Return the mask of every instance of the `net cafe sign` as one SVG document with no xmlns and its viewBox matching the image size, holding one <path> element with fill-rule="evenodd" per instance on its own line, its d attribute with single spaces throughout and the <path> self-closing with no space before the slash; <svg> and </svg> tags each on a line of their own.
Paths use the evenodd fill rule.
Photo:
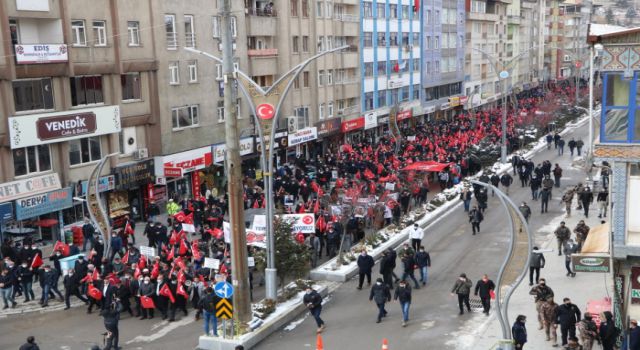
<svg viewBox="0 0 640 350">
<path fill-rule="evenodd" d="M 48 174 L 5 183 L 0 186 L 0 203 L 22 198 L 55 190 L 62 188 L 57 172 L 52 174 Z"/>
</svg>

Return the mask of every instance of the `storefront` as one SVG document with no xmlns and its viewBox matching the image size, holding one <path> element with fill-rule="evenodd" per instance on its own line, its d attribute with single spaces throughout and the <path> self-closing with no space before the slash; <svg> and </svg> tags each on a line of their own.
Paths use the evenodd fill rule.
<svg viewBox="0 0 640 350">
<path fill-rule="evenodd" d="M 213 168 L 207 169 L 209 171 L 199 171 L 199 178 L 201 185 L 202 183 L 200 196 L 205 196 L 207 190 L 212 190 L 215 188 L 215 192 L 224 192 L 226 184 L 224 167 L 226 148 L 226 143 L 220 143 L 211 146 L 213 154 Z M 243 175 L 248 169 L 255 169 L 259 168 L 259 154 L 254 152 L 255 146 L 255 140 L 253 136 L 241 138 L 239 141 L 239 151 L 241 159 Z"/>
<path fill-rule="evenodd" d="M 344 135 L 344 141 L 349 144 L 353 144 L 361 142 L 363 139 L 363 135 L 362 131 L 365 125 L 365 117 L 358 117 L 358 118 L 342 122 L 341 127 L 341 131 Z"/>
<path fill-rule="evenodd" d="M 288 156 L 291 157 L 301 156 L 302 157 L 308 159 L 313 156 L 315 152 L 313 148 L 313 141 L 317 140 L 318 136 L 317 127 L 308 127 L 296 131 L 295 133 L 288 133 Z M 293 150 L 296 153 L 292 153 Z"/>
<path fill-rule="evenodd" d="M 340 133 L 342 118 L 334 118 L 318 122 L 314 125 L 317 127 L 318 139 L 316 142 L 317 150 L 322 153 L 326 153 L 330 149 L 336 150 L 340 145 L 342 141 Z"/>
<path fill-rule="evenodd" d="M 73 187 L 65 188 L 33 196 L 20 199 L 14 202 L 15 210 L 15 219 L 20 222 L 19 226 L 23 231 L 21 237 L 30 236 L 35 240 L 52 241 L 66 239 L 64 233 L 64 217 L 62 211 L 72 207 L 73 203 Z"/>
<path fill-rule="evenodd" d="M 154 203 L 151 195 L 153 185 L 155 181 L 155 177 L 154 158 L 123 165 L 112 169 L 115 179 L 115 190 L 109 194 L 109 207 L 110 215 L 117 215 L 118 219 L 128 214 L 132 219 L 140 221 L 146 219 L 149 205 Z M 112 206 L 111 201 L 112 197 L 115 210 Z M 115 222 L 116 218 L 112 218 Z M 119 226 L 114 223 L 114 226 Z"/>
<path fill-rule="evenodd" d="M 198 171 L 208 168 L 213 164 L 212 146 L 206 146 L 200 148 L 170 155 L 155 157 L 154 162 L 155 176 L 160 179 L 155 183 L 165 187 L 167 198 L 171 198 L 178 201 L 184 198 L 192 198 L 196 195 L 200 195 L 201 185 Z M 156 191 L 154 188 L 154 201 Z"/>
<path fill-rule="evenodd" d="M 3 241 L 5 236 L 5 229 L 6 223 L 8 223 L 12 221 L 14 217 L 13 214 L 13 207 L 12 203 L 8 202 L 10 203 L 1 203 L 0 206 L 0 241 Z"/>
<path fill-rule="evenodd" d="M 276 167 L 286 162 L 286 156 L 288 145 L 288 131 L 285 129 L 277 129 L 275 135 L 273 156 L 276 162 Z M 262 146 L 262 141 L 256 136 L 256 154 L 261 158 Z M 265 136 L 266 144 L 271 136 Z M 260 166 L 255 168 L 257 169 L 262 167 Z"/>
</svg>

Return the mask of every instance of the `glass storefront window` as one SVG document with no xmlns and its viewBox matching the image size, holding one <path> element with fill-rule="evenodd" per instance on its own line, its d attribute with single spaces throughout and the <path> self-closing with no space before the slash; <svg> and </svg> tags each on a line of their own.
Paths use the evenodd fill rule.
<svg viewBox="0 0 640 350">
<path fill-rule="evenodd" d="M 630 80 L 623 80 L 622 75 L 616 74 L 607 74 L 607 82 L 606 105 L 609 106 L 629 106 Z"/>
<path fill-rule="evenodd" d="M 628 117 L 628 109 L 607 109 L 605 117 L 605 136 L 606 140 L 615 141 L 623 141 L 627 140 L 627 130 L 629 122 Z"/>
</svg>

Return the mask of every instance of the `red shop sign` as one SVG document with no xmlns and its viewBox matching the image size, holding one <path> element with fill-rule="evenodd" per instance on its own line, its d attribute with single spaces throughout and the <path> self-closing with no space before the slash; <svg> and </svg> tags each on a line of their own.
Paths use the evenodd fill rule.
<svg viewBox="0 0 640 350">
<path fill-rule="evenodd" d="M 364 128 L 365 122 L 365 121 L 364 117 L 359 117 L 359 118 L 352 120 L 342 122 L 341 129 L 342 132 L 344 133 L 359 129 Z"/>
<path fill-rule="evenodd" d="M 410 110 L 401 111 L 397 113 L 397 121 L 408 119 L 412 117 L 412 109 L 408 109 Z"/>
</svg>

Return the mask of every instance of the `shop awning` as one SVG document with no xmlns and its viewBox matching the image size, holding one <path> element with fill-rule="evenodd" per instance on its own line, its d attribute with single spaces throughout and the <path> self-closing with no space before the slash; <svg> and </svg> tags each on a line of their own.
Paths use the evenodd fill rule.
<svg viewBox="0 0 640 350">
<path fill-rule="evenodd" d="M 40 227 L 44 227 L 49 228 L 47 227 L 52 227 L 58 224 L 58 220 L 54 219 L 44 219 L 36 222 L 35 221 L 35 225 Z"/>
<path fill-rule="evenodd" d="M 609 234 L 610 230 L 610 225 L 606 223 L 594 227 L 590 229 L 588 236 L 583 245 L 581 252 L 582 254 L 589 253 L 610 253 L 610 238 Z"/>
<path fill-rule="evenodd" d="M 440 163 L 433 161 L 419 161 L 421 162 L 416 162 L 407 166 L 400 170 L 405 171 L 419 171 L 434 172 L 438 172 L 442 171 L 452 163 Z"/>
<path fill-rule="evenodd" d="M 591 228 L 580 253 L 571 256 L 575 271 L 580 272 L 609 272 L 611 268 L 610 245 L 610 237 L 609 236 L 610 228 L 609 224 L 603 224 Z"/>
</svg>

